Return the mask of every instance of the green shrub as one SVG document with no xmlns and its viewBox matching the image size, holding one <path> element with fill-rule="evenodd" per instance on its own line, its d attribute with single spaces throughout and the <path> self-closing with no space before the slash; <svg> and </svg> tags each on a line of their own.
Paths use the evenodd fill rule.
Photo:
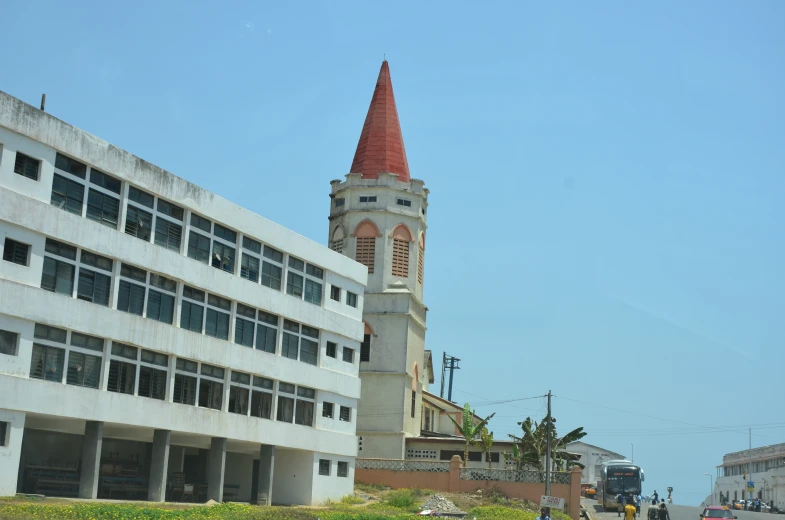
<svg viewBox="0 0 785 520">
<path fill-rule="evenodd" d="M 363 504 L 365 501 L 361 498 L 355 495 L 347 495 L 343 497 L 342 496 L 341 503 L 347 505 L 352 505 Z"/>
<path fill-rule="evenodd" d="M 397 508 L 408 509 L 412 509 L 415 505 L 416 500 L 414 495 L 410 489 L 399 489 L 388 492 L 383 498 L 383 502 Z"/>
</svg>

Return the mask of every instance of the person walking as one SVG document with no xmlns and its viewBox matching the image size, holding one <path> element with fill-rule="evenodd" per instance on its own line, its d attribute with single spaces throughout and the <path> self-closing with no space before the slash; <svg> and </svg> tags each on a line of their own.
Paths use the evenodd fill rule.
<svg viewBox="0 0 785 520">
<path fill-rule="evenodd" d="M 617 511 L 617 517 L 621 517 L 621 512 L 623 511 L 625 506 L 624 501 L 624 496 L 620 493 L 616 495 Z"/>
<path fill-rule="evenodd" d="M 658 520 L 658 508 L 654 505 L 653 504 L 649 506 L 647 513 L 647 520 Z"/>
<path fill-rule="evenodd" d="M 658 520 L 670 520 L 668 509 L 666 508 L 665 503 L 663 500 L 659 505 L 658 514 Z"/>
<path fill-rule="evenodd" d="M 655 505 L 657 505 L 658 501 L 658 494 L 656 490 L 654 490 L 653 497 L 653 502 L 651 502 Z"/>
<path fill-rule="evenodd" d="M 640 514 L 641 510 L 641 504 L 642 498 L 640 494 L 639 494 L 635 496 L 635 502 L 637 513 Z"/>
<path fill-rule="evenodd" d="M 631 496 L 625 508 L 625 520 L 635 520 L 637 515 L 637 509 L 634 504 L 634 500 L 632 496 Z"/>
</svg>

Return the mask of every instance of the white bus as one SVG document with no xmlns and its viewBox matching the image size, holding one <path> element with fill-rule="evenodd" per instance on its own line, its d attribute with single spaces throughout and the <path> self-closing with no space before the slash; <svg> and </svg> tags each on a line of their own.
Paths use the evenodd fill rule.
<svg viewBox="0 0 785 520">
<path fill-rule="evenodd" d="M 642 483 L 644 480 L 644 473 L 642 469 L 631 461 L 623 460 L 614 460 L 603 463 L 600 480 L 597 489 L 597 499 L 606 511 L 614 510 L 618 511 L 619 505 L 616 501 L 616 497 L 619 493 L 626 497 L 642 494 Z"/>
</svg>

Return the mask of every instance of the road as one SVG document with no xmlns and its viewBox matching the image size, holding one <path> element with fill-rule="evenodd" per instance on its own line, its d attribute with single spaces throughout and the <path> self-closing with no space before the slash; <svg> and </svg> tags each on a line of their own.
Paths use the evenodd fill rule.
<svg viewBox="0 0 785 520">
<path fill-rule="evenodd" d="M 699 507 L 672 504 L 667 506 L 671 520 L 701 520 L 699 515 L 704 509 Z M 602 509 L 595 500 L 581 499 L 582 506 L 588 511 L 591 520 L 618 520 L 617 512 L 603 512 Z M 740 520 L 785 520 L 785 517 L 778 515 L 772 515 L 768 513 L 761 513 L 745 511 L 734 511 L 734 515 Z M 641 515 L 638 515 L 638 520 L 646 520 L 646 512 L 649 504 L 643 503 L 642 508 Z"/>
</svg>

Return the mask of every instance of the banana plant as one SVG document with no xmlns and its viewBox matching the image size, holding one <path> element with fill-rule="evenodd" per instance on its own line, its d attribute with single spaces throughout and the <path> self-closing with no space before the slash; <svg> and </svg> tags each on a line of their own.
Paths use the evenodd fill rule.
<svg viewBox="0 0 785 520">
<path fill-rule="evenodd" d="M 465 450 L 463 462 L 463 467 L 467 467 L 469 452 L 469 448 L 471 444 L 477 444 L 477 437 L 490 420 L 495 414 L 495 412 L 490 415 L 476 424 L 474 422 L 475 415 L 468 402 L 464 406 L 462 416 L 462 420 L 460 424 L 451 416 L 448 416 L 455 426 L 465 441 Z"/>
<path fill-rule="evenodd" d="M 483 453 L 485 453 L 488 463 L 488 470 L 492 469 L 491 450 L 493 443 L 493 432 L 488 432 L 487 428 L 483 428 L 481 434 L 478 444 L 481 448 Z"/>
</svg>

